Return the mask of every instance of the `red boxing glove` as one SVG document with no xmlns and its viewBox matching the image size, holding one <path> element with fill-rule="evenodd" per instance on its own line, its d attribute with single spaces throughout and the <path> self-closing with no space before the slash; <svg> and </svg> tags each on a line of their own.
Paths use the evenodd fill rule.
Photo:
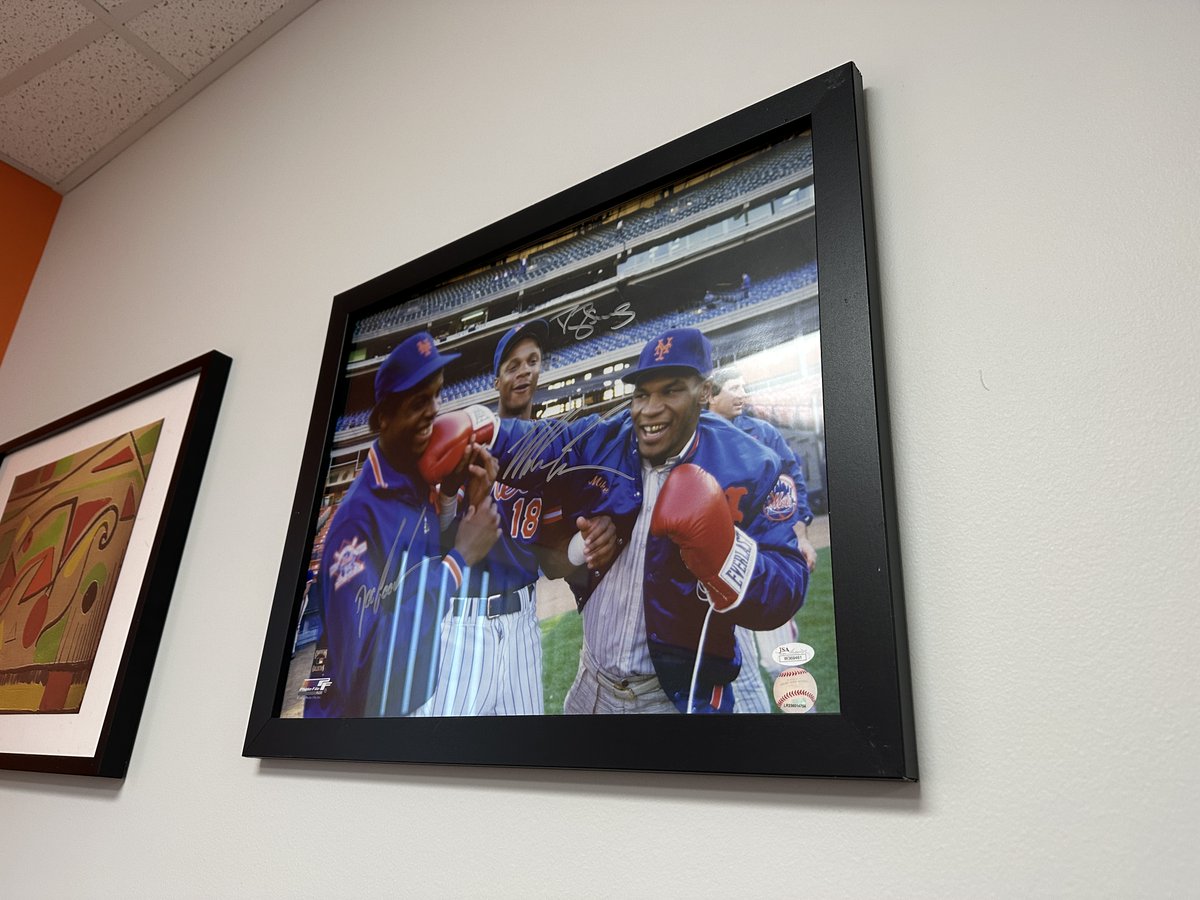
<svg viewBox="0 0 1200 900">
<path fill-rule="evenodd" d="M 668 538 L 677 545 L 683 562 L 702 587 L 702 596 L 720 613 L 737 607 L 744 597 L 755 565 L 758 550 L 756 541 L 734 526 L 731 512 L 723 490 L 712 475 L 694 464 L 686 463 L 676 466 L 668 476 L 658 496 L 652 515 L 650 530 L 653 535 Z"/>
<path fill-rule="evenodd" d="M 419 472 L 428 484 L 438 484 L 458 466 L 468 445 L 473 441 L 490 448 L 496 435 L 496 418 L 492 411 L 481 405 L 474 405 L 463 409 L 437 416 L 434 421 L 432 433 L 428 446 L 418 461 Z"/>
</svg>

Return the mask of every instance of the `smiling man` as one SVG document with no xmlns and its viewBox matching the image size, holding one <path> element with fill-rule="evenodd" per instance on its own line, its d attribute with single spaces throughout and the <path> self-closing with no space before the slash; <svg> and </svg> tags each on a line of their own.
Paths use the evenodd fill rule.
<svg viewBox="0 0 1200 900">
<path fill-rule="evenodd" d="M 499 536 L 498 519 L 488 492 L 486 467 L 469 464 L 470 494 L 481 499 L 461 521 L 452 550 L 443 555 L 440 546 L 437 509 L 431 501 L 431 489 L 419 473 L 417 462 L 430 444 L 445 367 L 459 354 L 440 354 L 431 335 L 420 331 L 397 346 L 384 361 L 375 378 L 375 403 L 369 422 L 379 436 L 367 452 L 366 462 L 333 515 L 313 589 L 320 594 L 328 646 L 328 673 L 332 682 L 322 695 L 306 700 L 305 717 L 404 716 L 417 711 L 432 695 L 438 664 L 438 626 L 446 610 L 447 600 L 461 584 L 463 570 L 483 559 Z"/>
<path fill-rule="evenodd" d="M 434 697 L 422 713 L 435 716 L 496 715 L 540 715 L 544 711 L 541 638 L 537 615 L 535 585 L 539 575 L 539 564 L 532 545 L 540 529 L 544 502 L 539 494 L 496 483 L 493 494 L 501 525 L 501 537 L 483 560 L 466 571 L 466 583 L 453 600 L 441 632 L 442 658 Z M 530 420 L 549 329 L 544 319 L 511 327 L 501 338 L 494 354 L 494 383 L 499 395 L 498 410 L 500 419 Z M 449 478 L 442 482 L 442 493 L 453 494 L 458 487 Z M 442 502 L 447 505 L 456 503 L 451 496 Z"/>
<path fill-rule="evenodd" d="M 498 343 L 494 356 L 494 385 L 499 395 L 498 414 L 501 419 L 514 418 L 528 420 L 532 417 L 533 400 L 542 370 L 545 348 L 549 333 L 548 323 L 540 318 L 521 325 L 514 326 L 506 332 Z"/>
<path fill-rule="evenodd" d="M 491 440 L 500 468 L 499 480 L 526 486 L 541 480 L 558 486 L 568 515 L 612 517 L 622 547 L 610 567 L 597 567 L 577 594 L 582 607 L 584 640 L 578 673 L 563 707 L 566 713 L 733 712 L 736 702 L 731 685 L 742 663 L 734 638 L 734 625 L 765 631 L 786 622 L 802 604 L 809 574 L 795 542 L 795 505 L 781 502 L 781 457 L 714 414 L 705 412 L 712 352 L 708 339 L 695 328 L 669 330 L 645 344 L 636 367 L 621 376 L 635 387 L 629 409 L 609 417 L 589 416 L 569 421 L 528 423 L 513 421 L 483 425 L 477 435 L 469 417 L 438 420 L 426 459 L 443 467 L 457 464 L 453 449 L 478 436 Z"/>
</svg>

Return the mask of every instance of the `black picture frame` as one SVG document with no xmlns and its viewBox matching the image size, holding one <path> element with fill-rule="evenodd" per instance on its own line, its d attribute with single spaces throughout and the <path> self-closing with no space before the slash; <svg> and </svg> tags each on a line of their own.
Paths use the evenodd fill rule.
<svg viewBox="0 0 1200 900">
<path fill-rule="evenodd" d="M 0 769 L 123 778 L 127 770 L 178 569 L 213 435 L 231 362 L 227 356 L 213 350 L 1 445 L 0 466 L 9 467 L 49 446 L 68 446 L 70 453 L 92 448 L 90 435 L 116 433 L 115 422 L 128 415 L 160 420 L 154 460 L 142 468 L 144 487 L 129 549 L 122 554 L 113 583 L 125 598 L 126 617 L 119 624 L 110 610 L 101 626 L 100 653 L 111 641 L 113 668 L 102 685 L 88 684 L 77 714 L 80 728 L 85 730 L 84 713 L 96 724 L 82 742 L 95 744 L 92 750 L 57 750 L 60 738 L 34 736 L 15 745 L 35 744 L 37 752 L 12 751 L 15 729 L 39 728 L 46 715 L 0 714 Z M 18 599 L 12 589 L 0 591 L 0 599 L 15 608 Z M 4 484 L 25 473 L 5 471 Z M 131 563 L 134 554 L 144 554 L 144 562 Z M 91 674 L 94 681 L 101 666 L 97 661 Z M 16 495 L 5 491 L 3 504 Z"/>
<path fill-rule="evenodd" d="M 916 780 L 917 769 L 897 535 L 862 82 L 855 64 L 849 63 L 691 133 L 337 296 L 333 307 L 310 425 L 243 751 L 252 757 L 868 778 Z M 828 495 L 836 499 L 832 566 L 838 601 L 836 628 L 841 697 L 839 713 L 813 716 L 624 716 L 308 719 L 279 716 L 334 430 L 346 396 L 344 369 L 356 321 L 615 207 L 802 130 L 810 129 L 815 189 L 815 223 Z"/>
</svg>

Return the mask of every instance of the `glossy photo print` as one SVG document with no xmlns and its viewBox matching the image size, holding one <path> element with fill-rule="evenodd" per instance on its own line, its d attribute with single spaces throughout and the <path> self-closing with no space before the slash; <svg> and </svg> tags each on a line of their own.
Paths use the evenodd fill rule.
<svg viewBox="0 0 1200 900">
<path fill-rule="evenodd" d="M 346 399 L 337 421 L 281 715 L 291 717 L 558 715 L 562 713 L 815 713 L 839 711 L 837 652 L 825 464 L 811 135 L 805 131 L 634 200 L 358 322 L 345 361 Z M 477 456 L 464 474 L 450 460 L 426 478 L 451 419 L 490 432 L 471 438 Z M 486 508 L 493 540 L 474 534 Z M 735 576 L 719 570 L 727 556 L 746 569 Z"/>
<path fill-rule="evenodd" d="M 849 64 L 712 124 L 339 295 L 334 304 L 244 751 L 246 755 L 530 766 L 915 778 L 889 463 L 881 336 L 878 331 L 860 77 Z"/>
</svg>

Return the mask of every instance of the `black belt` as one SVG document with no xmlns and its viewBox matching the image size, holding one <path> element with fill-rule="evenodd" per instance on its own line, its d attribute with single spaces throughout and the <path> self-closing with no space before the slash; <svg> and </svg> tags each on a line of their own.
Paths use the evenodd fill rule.
<svg viewBox="0 0 1200 900">
<path fill-rule="evenodd" d="M 485 616 L 489 619 L 521 611 L 526 588 L 521 588 L 514 591 L 505 592 L 487 597 L 455 597 L 452 602 L 450 614 L 454 616 Z"/>
</svg>

